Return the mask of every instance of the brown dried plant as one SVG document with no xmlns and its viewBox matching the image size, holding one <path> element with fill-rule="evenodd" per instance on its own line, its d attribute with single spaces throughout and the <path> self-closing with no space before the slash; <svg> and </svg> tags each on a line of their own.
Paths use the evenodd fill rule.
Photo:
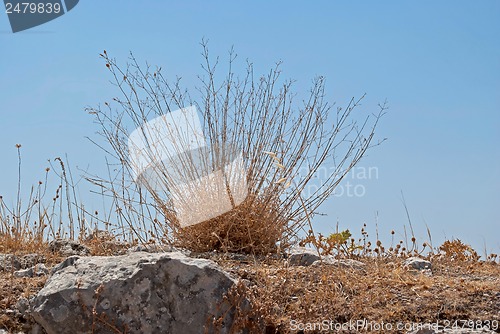
<svg viewBox="0 0 500 334">
<path fill-rule="evenodd" d="M 460 261 L 477 261 L 481 257 L 477 253 L 472 247 L 468 245 L 463 243 L 460 239 L 455 239 L 451 240 L 447 240 L 438 248 L 443 252 L 445 256 L 453 260 Z"/>
<path fill-rule="evenodd" d="M 308 216 L 314 216 L 318 208 L 331 194 L 347 173 L 357 164 L 369 148 L 379 144 L 373 142 L 376 125 L 387 108 L 384 103 L 374 115 L 356 114 L 362 99 L 351 99 L 346 107 L 334 109 L 325 99 L 325 78 L 317 77 L 302 104 L 294 102 L 293 81 L 281 80 L 281 71 L 279 63 L 265 75 L 256 77 L 252 64 L 248 63 L 244 77 L 238 77 L 233 69 L 236 57 L 232 50 L 229 54 L 229 63 L 223 79 L 219 82 L 218 61 L 212 63 L 206 42 L 202 42 L 203 54 L 202 75 L 195 96 L 182 87 L 180 79 L 169 81 L 159 67 L 141 66 L 132 54 L 124 69 L 104 51 L 101 55 L 121 95 L 103 107 L 89 108 L 100 127 L 100 134 L 106 138 L 109 148 L 102 147 L 117 159 L 116 173 L 107 178 L 89 177 L 90 181 L 102 188 L 112 199 L 116 206 L 117 220 L 125 221 L 140 241 L 174 243 L 196 251 L 218 250 L 253 253 L 267 253 L 296 241 L 299 231 L 307 224 Z M 128 134 L 152 118 L 191 105 L 196 106 L 203 118 L 203 128 L 209 150 L 217 153 L 212 157 L 213 169 L 219 169 L 232 161 L 231 151 L 218 148 L 234 146 L 241 150 L 245 165 L 248 198 L 231 211 L 197 225 L 181 228 L 168 190 L 160 192 L 147 184 L 141 187 L 133 182 L 131 176 L 131 164 L 127 144 Z M 188 157 L 181 163 L 186 173 L 196 175 L 194 161 Z M 171 189 L 173 181 L 166 171 L 162 178 L 166 189 Z M 323 168 L 329 172 L 320 179 L 317 174 Z"/>
</svg>

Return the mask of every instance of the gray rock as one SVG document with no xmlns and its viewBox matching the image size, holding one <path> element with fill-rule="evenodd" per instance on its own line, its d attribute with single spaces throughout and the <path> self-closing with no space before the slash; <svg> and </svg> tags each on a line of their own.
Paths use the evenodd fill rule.
<svg viewBox="0 0 500 334">
<path fill-rule="evenodd" d="M 14 276 L 19 277 L 32 277 L 34 276 L 34 272 L 33 268 L 29 268 L 27 269 L 22 269 L 14 272 Z"/>
<path fill-rule="evenodd" d="M 127 248 L 127 253 L 139 252 L 158 253 L 181 251 L 181 250 L 176 248 L 172 246 L 164 245 L 148 244 L 144 244 L 146 245 L 139 245 Z"/>
<path fill-rule="evenodd" d="M 49 242 L 49 249 L 53 252 L 58 252 L 60 255 L 65 256 L 79 255 L 80 256 L 86 256 L 90 254 L 90 250 L 85 246 L 77 242 L 70 239 L 57 239 Z"/>
<path fill-rule="evenodd" d="M 34 269 L 34 275 L 37 276 L 41 276 L 49 274 L 49 271 L 47 267 L 42 263 L 39 264 L 33 267 Z"/>
<path fill-rule="evenodd" d="M 211 252 L 203 252 L 199 253 L 195 252 L 184 253 L 188 256 L 192 257 L 210 259 L 215 261 L 222 260 L 226 260 L 237 261 L 241 263 L 248 263 L 253 262 L 257 259 L 263 260 L 268 259 L 279 259 L 273 256 L 278 254 L 259 255 L 247 254 L 228 252 L 217 252 L 213 251 Z M 182 251 L 183 253 L 186 251 Z"/>
<path fill-rule="evenodd" d="M 320 260 L 320 257 L 316 251 L 310 248 L 302 247 L 295 247 L 290 249 L 288 253 L 288 261 L 290 265 L 301 266 L 308 266 L 312 265 L 315 261 Z"/>
<path fill-rule="evenodd" d="M 31 267 L 40 262 L 45 262 L 45 258 L 43 256 L 36 254 L 30 254 L 22 256 L 18 256 L 11 254 L 0 254 L 0 271 L 17 271 Z"/>
<path fill-rule="evenodd" d="M 25 255 L 20 258 L 21 266 L 24 269 L 32 267 L 39 263 L 45 263 L 46 261 L 45 256 L 41 255 L 35 253 L 33 254 L 29 254 Z"/>
<path fill-rule="evenodd" d="M 228 289 L 236 282 L 210 260 L 189 258 L 179 252 L 161 253 L 136 252 L 125 256 L 105 257 L 70 257 L 57 266 L 45 286 L 32 301 L 31 314 L 48 334 L 81 333 L 114 333 L 118 331 L 130 333 L 203 333 L 205 325 L 208 333 L 218 332 L 229 333 L 234 314 L 232 308 L 223 298 Z M 222 320 L 216 331 L 211 324 L 214 319 Z"/>
<path fill-rule="evenodd" d="M 14 272 L 14 276 L 19 277 L 31 277 L 47 275 L 49 271 L 43 263 L 34 266 L 30 268 L 19 270 Z"/>
<path fill-rule="evenodd" d="M 417 257 L 411 257 L 407 259 L 406 259 L 403 265 L 403 266 L 411 269 L 420 270 L 431 270 L 432 266 L 431 262 Z"/>
<path fill-rule="evenodd" d="M 332 256 L 331 255 L 327 255 L 322 258 L 322 260 L 318 260 L 316 261 L 311 265 L 315 266 L 326 265 L 340 266 L 338 267 L 353 269 L 360 270 L 364 269 L 365 265 L 363 262 L 358 261 L 351 259 L 336 259 Z"/>
<path fill-rule="evenodd" d="M 29 302 L 27 298 L 21 297 L 17 302 L 15 306 L 15 307 L 19 313 L 23 316 L 26 314 L 30 307 Z"/>
<path fill-rule="evenodd" d="M 18 257 L 12 254 L 0 254 L 0 271 L 13 271 L 18 270 L 22 268 L 21 263 Z"/>
<path fill-rule="evenodd" d="M 45 334 L 45 332 L 41 326 L 39 324 L 35 323 L 36 324 L 33 324 L 29 330 L 28 334 Z"/>
</svg>

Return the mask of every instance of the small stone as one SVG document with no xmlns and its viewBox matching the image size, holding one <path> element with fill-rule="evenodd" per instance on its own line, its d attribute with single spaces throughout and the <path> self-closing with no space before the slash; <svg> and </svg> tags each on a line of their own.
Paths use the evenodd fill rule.
<svg viewBox="0 0 500 334">
<path fill-rule="evenodd" d="M 49 249 L 53 252 L 57 252 L 63 256 L 70 256 L 75 255 L 82 256 L 86 256 L 90 254 L 89 248 L 75 241 L 68 239 L 57 239 L 49 242 Z"/>
<path fill-rule="evenodd" d="M 431 262 L 417 257 L 411 257 L 407 259 L 406 259 L 403 266 L 406 267 L 417 270 L 421 271 L 424 270 L 431 270 L 432 267 Z"/>
<path fill-rule="evenodd" d="M 308 266 L 312 265 L 315 261 L 320 260 L 320 257 L 316 251 L 310 248 L 302 247 L 293 247 L 288 253 L 288 261 L 290 265 L 299 266 Z"/>
<path fill-rule="evenodd" d="M 19 270 L 14 272 L 14 276 L 19 277 L 30 277 L 48 275 L 49 271 L 44 264 L 39 264 L 32 267 L 25 269 Z"/>
<path fill-rule="evenodd" d="M 18 270 L 22 268 L 21 263 L 18 257 L 12 254 L 0 254 L 0 271 L 13 271 Z"/>
<path fill-rule="evenodd" d="M 15 307 L 19 312 L 23 317 L 29 309 L 30 306 L 27 298 L 21 297 L 17 302 L 15 306 Z"/>
<path fill-rule="evenodd" d="M 22 269 L 24 269 L 32 267 L 39 263 L 45 263 L 46 261 L 45 257 L 43 255 L 39 255 L 39 254 L 34 253 L 32 254 L 28 254 L 21 257 L 20 260 Z"/>
<path fill-rule="evenodd" d="M 127 254 L 128 253 L 140 252 L 155 253 L 169 252 L 180 251 L 174 247 L 170 246 L 151 244 L 147 244 L 145 245 L 139 245 L 131 247 L 127 250 Z"/>
<path fill-rule="evenodd" d="M 37 276 L 41 276 L 46 275 L 49 273 L 49 269 L 44 265 L 46 264 L 41 263 L 36 265 L 35 264 L 34 271 L 34 275 Z"/>
<path fill-rule="evenodd" d="M 33 268 L 32 266 L 31 268 L 19 270 L 14 272 L 14 276 L 17 277 L 33 277 L 34 273 Z"/>
</svg>

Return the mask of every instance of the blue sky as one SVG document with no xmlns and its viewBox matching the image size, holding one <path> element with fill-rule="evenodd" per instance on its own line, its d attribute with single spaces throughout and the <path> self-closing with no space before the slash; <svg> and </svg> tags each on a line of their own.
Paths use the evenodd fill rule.
<svg viewBox="0 0 500 334">
<path fill-rule="evenodd" d="M 367 179 L 350 177 L 346 181 L 364 191 L 364 196 L 334 196 L 320 210 L 328 215 L 316 218 L 316 230 L 328 234 L 337 225 L 358 232 L 364 222 L 373 236 L 376 222 L 382 238 L 392 229 L 401 232 L 407 221 L 401 197 L 403 191 L 417 238 L 425 240 L 427 223 L 437 244 L 448 238 L 459 238 L 483 252 L 485 242 L 489 251 L 500 252 L 500 149 L 500 1 L 475 1 L 313 1 L 255 1 L 249 2 L 223 1 L 82 1 L 71 11 L 60 18 L 24 32 L 12 34 L 6 13 L 0 13 L 0 149 L 1 155 L 0 194 L 7 198 L 15 198 L 17 171 L 16 143 L 22 144 L 23 166 L 23 184 L 26 189 L 41 178 L 48 159 L 67 155 L 76 174 L 76 167 L 98 173 L 104 172 L 104 154 L 84 137 L 102 140 L 94 134 L 98 129 L 84 109 L 110 99 L 119 93 L 107 82 L 110 78 L 98 55 L 104 49 L 123 64 L 131 50 L 139 60 L 160 65 L 170 77 L 181 76 L 186 84 L 193 84 L 201 70 L 200 41 L 206 37 L 212 55 L 227 59 L 227 51 L 233 46 L 238 54 L 241 73 L 246 58 L 253 62 L 257 73 L 264 73 L 281 59 L 284 78 L 296 79 L 295 90 L 305 92 L 316 75 L 324 75 L 327 80 L 327 98 L 342 106 L 353 96 L 367 95 L 362 107 L 367 112 L 376 112 L 378 103 L 388 99 L 390 108 L 377 131 L 378 138 L 389 138 L 382 146 L 374 148 L 360 164 L 361 168 L 376 168 L 378 174 Z M 92 204 L 91 195 L 83 191 L 83 196 Z"/>
</svg>

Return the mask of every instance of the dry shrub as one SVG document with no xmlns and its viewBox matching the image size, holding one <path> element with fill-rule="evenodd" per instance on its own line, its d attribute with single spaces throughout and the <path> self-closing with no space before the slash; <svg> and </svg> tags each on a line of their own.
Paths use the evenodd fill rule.
<svg viewBox="0 0 500 334">
<path fill-rule="evenodd" d="M 202 223 L 182 228 L 175 229 L 174 234 L 177 246 L 183 247 L 198 252 L 205 252 L 215 250 L 227 252 L 253 253 L 264 254 L 275 252 L 277 246 L 276 241 L 280 239 L 283 234 L 283 227 L 285 223 L 276 210 L 277 204 L 266 201 L 262 198 L 253 196 L 249 196 L 239 205 L 230 211 Z"/>
<path fill-rule="evenodd" d="M 101 56 L 122 96 L 104 103 L 104 107 L 89 108 L 88 112 L 94 115 L 101 128 L 100 133 L 111 146 L 105 149 L 118 160 L 112 167 L 117 173 L 106 178 L 88 178 L 113 199 L 119 222 L 125 221 L 142 242 L 163 242 L 182 245 L 193 250 L 221 250 L 254 253 L 268 252 L 296 241 L 298 234 L 316 213 L 318 208 L 333 192 L 335 188 L 370 148 L 378 144 L 372 142 L 376 125 L 386 109 L 385 103 L 374 116 L 366 114 L 357 120 L 353 111 L 359 107 L 361 99 L 351 99 L 347 107 L 334 109 L 324 98 L 325 78 L 317 77 L 301 103 L 294 103 L 293 81 L 281 79 L 280 64 L 261 77 L 255 76 L 252 64 L 248 64 L 244 76 L 238 77 L 233 70 L 236 54 L 230 52 L 228 71 L 220 81 L 217 74 L 218 61 L 211 63 L 206 43 L 202 43 L 204 60 L 203 74 L 199 76 L 202 85 L 194 89 L 199 95 L 192 97 L 179 80 L 168 80 L 159 67 L 141 66 L 132 55 L 124 69 L 104 51 Z M 173 204 L 181 192 L 176 190 L 179 173 L 184 180 L 199 180 L 199 176 L 222 170 L 234 161 L 235 147 L 241 154 L 248 198 L 239 205 L 231 200 L 232 210 L 215 218 L 183 229 L 179 225 L 179 210 Z M 145 137 L 144 124 L 152 119 L 194 105 L 202 118 L 203 133 L 206 138 L 206 150 L 196 154 L 182 150 L 182 143 L 173 143 L 181 149 L 167 158 L 158 159 L 159 146 L 163 145 L 160 140 L 144 140 L 148 145 L 140 150 L 151 162 L 141 176 L 134 176 L 137 167 L 129 154 L 128 139 L 132 131 L 140 128 Z M 212 196 L 208 187 L 199 191 L 194 202 L 203 205 L 197 198 L 200 193 L 209 200 Z M 206 168 L 205 174 L 199 171 L 199 156 L 205 159 L 201 165 Z M 150 170 L 158 181 L 149 182 Z M 184 197 L 188 203 L 192 194 L 184 192 Z M 199 211 L 199 206 L 191 204 L 186 207 Z"/>
<path fill-rule="evenodd" d="M 35 253 L 41 253 L 45 252 L 48 248 L 48 244 L 40 239 L 36 238 L 32 238 L 28 236 L 21 233 L 10 234 L 4 233 L 0 233 L 0 253 L 24 254 Z"/>
<path fill-rule="evenodd" d="M 445 256 L 453 260 L 460 261 L 477 261 L 481 257 L 477 253 L 472 247 L 468 245 L 463 243 L 460 239 L 455 239 L 453 240 L 447 240 L 438 248 L 443 252 Z"/>
</svg>

